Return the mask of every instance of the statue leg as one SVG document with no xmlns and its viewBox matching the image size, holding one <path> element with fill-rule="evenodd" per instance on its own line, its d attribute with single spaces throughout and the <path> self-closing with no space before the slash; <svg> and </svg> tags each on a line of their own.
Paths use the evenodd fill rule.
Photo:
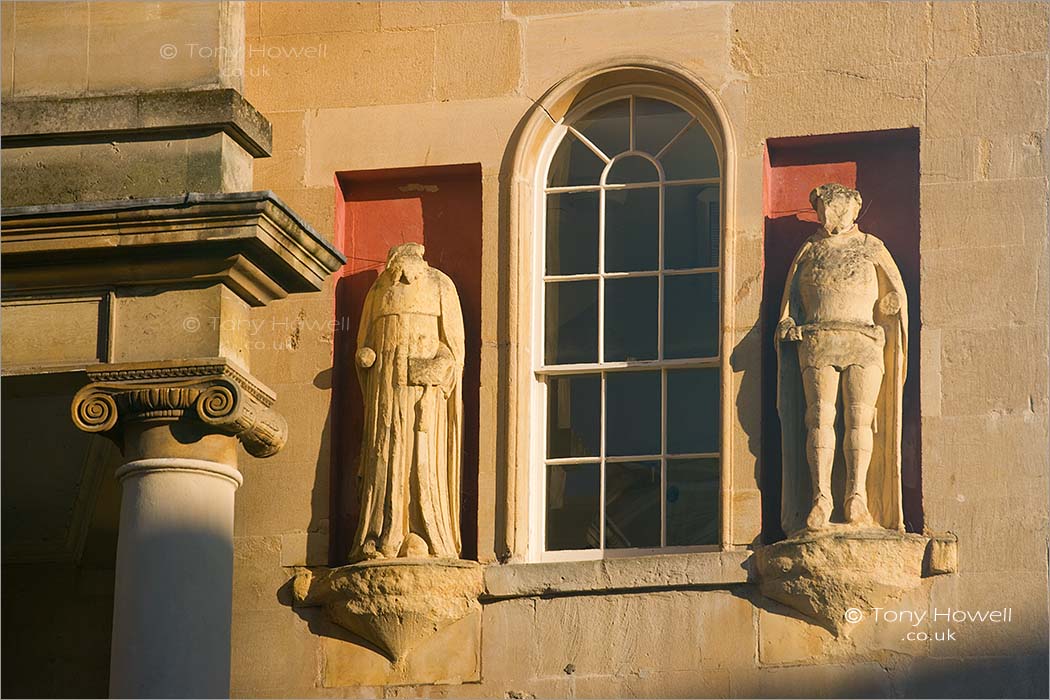
<svg viewBox="0 0 1050 700">
<path fill-rule="evenodd" d="M 845 431 L 843 445 L 846 468 L 846 492 L 844 510 L 847 522 L 854 524 L 869 524 L 873 521 L 867 504 L 866 479 L 872 455 L 875 408 L 883 374 L 879 367 L 864 367 L 853 365 L 845 369 L 843 381 L 844 423 Z"/>
<path fill-rule="evenodd" d="M 802 371 L 803 385 L 807 407 L 805 419 L 807 429 L 806 452 L 811 474 L 813 505 L 806 522 L 809 529 L 820 529 L 828 524 L 833 507 L 831 481 L 836 439 L 834 428 L 839 377 L 839 372 L 833 366 L 818 368 L 807 368 Z"/>
</svg>

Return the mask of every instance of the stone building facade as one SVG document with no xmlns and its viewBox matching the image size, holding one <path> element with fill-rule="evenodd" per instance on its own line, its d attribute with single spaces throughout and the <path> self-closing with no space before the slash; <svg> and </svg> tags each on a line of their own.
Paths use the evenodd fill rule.
<svg viewBox="0 0 1050 700">
<path fill-rule="evenodd" d="M 478 697 L 1047 696 L 1048 366 L 1047 100 L 1050 5 L 1037 2 L 4 2 L 2 9 L 3 481 L 3 694 L 20 696 L 211 695 L 242 697 Z M 707 369 L 711 381 L 682 398 L 689 434 L 707 430 L 712 446 L 678 451 L 711 466 L 704 504 L 679 515 L 666 434 L 655 451 L 659 536 L 635 535 L 606 502 L 592 524 L 567 479 L 554 492 L 551 460 L 558 373 L 540 338 L 552 336 L 550 227 L 551 196 L 633 190 L 549 179 L 561 163 L 570 173 L 594 154 L 558 151 L 577 134 L 616 140 L 595 126 L 594 109 L 626 105 L 628 144 L 613 153 L 644 151 L 643 106 L 661 102 L 652 129 L 704 129 L 710 171 L 690 170 L 704 158 L 686 153 L 674 177 L 670 136 L 659 155 L 662 213 L 676 181 L 711 190 L 690 193 L 715 252 L 686 266 L 703 279 L 682 307 L 707 304 L 710 343 L 695 366 L 653 365 L 657 374 Z M 817 225 L 806 194 L 831 180 L 861 190 L 860 226 L 884 240 L 900 266 L 911 310 L 903 437 L 903 514 L 907 531 L 922 539 L 910 578 L 881 605 L 864 605 L 846 627 L 770 599 L 757 576 L 757 556 L 782 538 L 774 328 L 790 256 Z M 456 282 L 465 324 L 461 553 L 481 571 L 481 586 L 463 611 L 400 657 L 342 626 L 310 588 L 348 562 L 356 523 L 361 400 L 353 365 L 361 303 L 392 244 L 423 242 L 429 262 Z M 660 273 L 659 312 L 623 320 L 627 334 L 674 323 L 673 276 Z M 574 526 L 590 545 L 560 546 L 551 537 Z M 601 450 L 599 495 L 619 478 Z M 636 311 L 638 288 L 603 306 Z M 658 433 L 674 431 L 665 387 Z M 409 589 L 441 598 L 442 577 Z M 646 208 L 634 201 L 615 211 L 626 220 Z M 628 390 L 624 406 L 642 406 L 642 390 Z M 603 408 L 601 435 L 618 433 Z M 671 225 L 655 218 L 662 245 Z M 557 331 L 570 341 L 581 320 Z"/>
</svg>

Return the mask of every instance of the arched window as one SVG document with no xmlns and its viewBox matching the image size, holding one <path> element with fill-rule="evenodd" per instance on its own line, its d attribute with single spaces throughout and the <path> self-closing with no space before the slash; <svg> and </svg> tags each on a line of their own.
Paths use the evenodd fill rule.
<svg viewBox="0 0 1050 700">
<path fill-rule="evenodd" d="M 549 138 L 538 174 L 539 219 L 542 223 L 535 290 L 534 407 L 542 418 L 535 421 L 533 549 L 541 559 L 592 558 L 642 550 L 715 549 L 720 544 L 721 366 L 720 288 L 723 199 L 720 154 L 701 115 L 670 91 L 624 87 L 594 96 L 569 111 Z"/>
</svg>

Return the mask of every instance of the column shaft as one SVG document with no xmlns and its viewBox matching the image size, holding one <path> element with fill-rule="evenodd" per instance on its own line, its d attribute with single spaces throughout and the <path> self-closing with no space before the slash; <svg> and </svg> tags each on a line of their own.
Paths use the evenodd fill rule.
<svg viewBox="0 0 1050 700">
<path fill-rule="evenodd" d="M 111 697 L 227 697 L 229 693 L 230 641 L 232 595 L 234 494 L 242 479 L 238 471 L 229 465 L 198 459 L 162 458 L 131 461 L 116 471 L 123 489 L 117 553 L 110 683 Z"/>
</svg>

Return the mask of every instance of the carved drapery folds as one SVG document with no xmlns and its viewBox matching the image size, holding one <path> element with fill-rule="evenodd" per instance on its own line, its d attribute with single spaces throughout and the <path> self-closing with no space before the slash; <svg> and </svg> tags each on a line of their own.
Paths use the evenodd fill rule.
<svg viewBox="0 0 1050 700">
<path fill-rule="evenodd" d="M 117 434 L 124 422 L 152 419 L 179 419 L 191 416 L 220 433 L 236 437 L 250 455 L 267 458 L 279 451 L 287 439 L 287 425 L 284 417 L 271 408 L 275 398 L 273 392 L 250 376 L 221 358 L 208 360 L 172 362 L 157 364 L 112 365 L 99 366 L 86 371 L 92 383 L 77 392 L 72 403 L 72 420 L 79 428 L 87 432 Z"/>
</svg>

